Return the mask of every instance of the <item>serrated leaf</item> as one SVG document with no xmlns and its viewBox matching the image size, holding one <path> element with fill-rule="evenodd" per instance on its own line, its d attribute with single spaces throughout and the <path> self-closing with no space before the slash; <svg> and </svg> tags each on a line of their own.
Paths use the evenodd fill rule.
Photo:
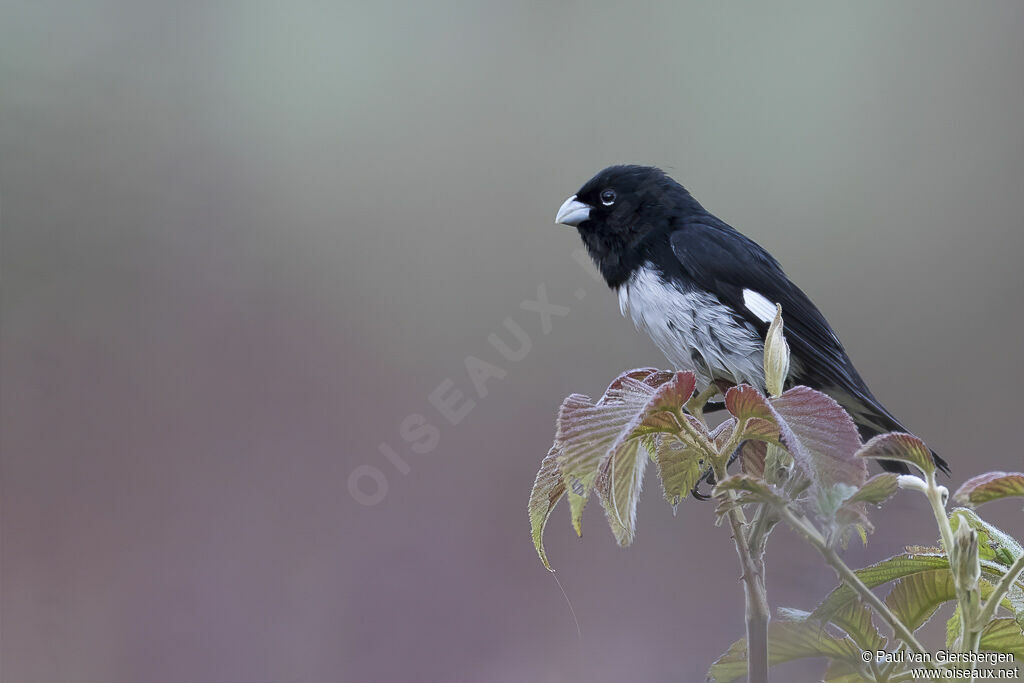
<svg viewBox="0 0 1024 683">
<path fill-rule="evenodd" d="M 737 422 L 735 418 L 729 417 L 709 432 L 709 438 L 719 451 L 728 442 L 731 436 Z"/>
<path fill-rule="evenodd" d="M 768 401 L 779 427 L 782 441 L 799 466 L 810 478 L 815 487 L 827 489 L 840 482 L 860 488 L 866 481 L 866 468 L 862 460 L 855 457 L 860 447 L 860 438 L 856 427 L 847 413 L 833 399 L 822 393 L 804 386 L 797 386 Z"/>
<path fill-rule="evenodd" d="M 741 445 L 740 452 L 741 473 L 760 478 L 764 478 L 765 468 L 766 456 L 769 445 L 766 441 L 746 441 Z"/>
<path fill-rule="evenodd" d="M 961 610 L 958 604 L 953 613 L 946 623 L 946 647 L 949 649 L 953 648 L 957 640 L 960 636 L 961 626 Z"/>
<path fill-rule="evenodd" d="M 846 633 L 862 650 L 875 651 L 883 648 L 887 641 L 878 631 L 873 621 L 871 609 L 858 599 L 849 603 L 833 615 L 831 622 Z"/>
<path fill-rule="evenodd" d="M 659 386 L 649 402 L 648 410 L 652 412 L 657 411 L 680 411 L 693 394 L 696 384 L 696 377 L 694 372 L 676 372 L 668 381 Z"/>
<path fill-rule="evenodd" d="M 609 387 L 604 396 L 596 403 L 581 394 L 572 394 L 564 400 L 560 408 L 556 428 L 555 446 L 560 452 L 558 465 L 566 485 L 572 522 L 577 534 L 581 534 L 582 511 L 593 489 L 600 468 L 606 458 L 629 438 L 642 419 L 646 405 L 657 389 L 644 382 L 657 374 L 642 369 L 620 375 Z M 644 380 L 637 380 L 636 376 L 643 376 Z"/>
<path fill-rule="evenodd" d="M 1010 653 L 1018 661 L 1024 659 L 1024 636 L 1021 631 L 1020 625 L 1010 618 L 997 618 L 988 623 L 982 632 L 979 650 L 984 651 Z"/>
<path fill-rule="evenodd" d="M 888 582 L 918 573 L 933 570 L 944 569 L 948 570 L 949 564 L 946 556 L 925 554 L 915 555 L 902 554 L 891 557 L 869 566 L 855 571 L 858 576 L 867 587 L 872 588 Z M 858 599 L 857 593 L 846 584 L 842 584 L 831 592 L 825 599 L 812 613 L 814 618 L 823 621 L 830 621 L 833 615 L 839 610 L 846 607 L 849 603 Z"/>
<path fill-rule="evenodd" d="M 537 552 L 546 569 L 552 570 L 543 544 L 543 535 L 546 524 L 554 507 L 564 495 L 566 490 L 565 485 L 557 465 L 558 455 L 557 449 L 552 447 L 542 461 L 540 469 L 537 474 L 530 496 L 528 506 L 532 537 Z"/>
<path fill-rule="evenodd" d="M 557 423 L 555 445 L 560 453 L 558 465 L 566 485 L 572 522 L 577 534 L 581 534 L 582 511 L 602 471 L 606 475 L 604 505 L 619 543 L 629 543 L 634 531 L 636 496 L 639 492 L 639 478 L 646 464 L 640 462 L 636 440 L 664 430 L 677 431 L 679 426 L 670 412 L 677 409 L 692 393 L 695 377 L 689 372 L 668 373 L 650 368 L 642 368 L 621 374 L 609 386 L 600 400 L 595 403 L 585 396 L 574 394 L 565 399 L 560 409 Z"/>
<path fill-rule="evenodd" d="M 935 467 L 931 452 L 921 439 L 909 434 L 896 432 L 879 435 L 873 438 L 861 449 L 858 455 L 863 458 L 891 460 L 906 462 L 913 465 L 925 474 L 934 473 Z"/>
<path fill-rule="evenodd" d="M 956 592 L 951 571 L 947 568 L 916 573 L 897 581 L 886 597 L 885 602 L 896 616 L 911 630 L 915 631 L 924 624 L 941 605 L 948 601 L 956 599 Z"/>
<path fill-rule="evenodd" d="M 750 385 L 742 384 L 731 388 L 726 392 L 725 399 L 726 410 L 739 420 L 758 418 L 770 422 L 774 422 L 774 416 L 766 398 Z"/>
<path fill-rule="evenodd" d="M 883 472 L 870 478 L 847 502 L 862 502 L 876 505 L 880 505 L 894 495 L 898 489 L 898 481 L 899 475 L 895 473 Z"/>
<path fill-rule="evenodd" d="M 743 504 L 757 502 L 777 506 L 783 506 L 787 503 L 772 487 L 759 478 L 743 474 L 734 474 L 717 483 L 713 490 L 713 496 L 719 496 L 731 491 L 739 494 L 738 502 Z"/>
<path fill-rule="evenodd" d="M 861 650 L 850 640 L 833 636 L 822 629 L 820 625 L 804 621 L 772 621 L 768 626 L 768 661 L 770 666 L 798 659 L 822 657 L 844 661 L 855 667 L 859 667 Z M 737 641 L 720 657 L 713 663 L 707 675 L 707 681 L 715 683 L 727 683 L 744 677 L 747 672 L 746 639 Z"/>
<path fill-rule="evenodd" d="M 1007 497 L 1024 497 L 1024 473 L 1014 472 L 990 472 L 970 478 L 957 490 L 953 497 L 954 502 L 962 505 L 975 506 L 995 500 Z"/>
<path fill-rule="evenodd" d="M 666 501 L 675 509 L 682 500 L 689 495 L 700 479 L 706 467 L 702 452 L 669 435 L 663 435 L 657 440 L 655 458 Z"/>
<path fill-rule="evenodd" d="M 646 450 L 642 448 L 639 440 L 634 439 L 627 442 L 613 452 L 602 469 L 596 488 L 613 534 L 620 546 L 627 546 L 632 542 L 635 535 L 636 509 L 648 456 Z"/>
<path fill-rule="evenodd" d="M 955 508 L 949 515 L 951 528 L 955 533 L 961 523 L 966 523 L 978 533 L 979 557 L 983 560 L 990 560 L 1002 565 L 1008 567 L 1020 556 L 1024 553 L 1024 547 L 1014 538 L 982 519 L 972 510 L 968 508 Z"/>
<path fill-rule="evenodd" d="M 781 444 L 780 430 L 776 422 L 761 418 L 755 417 L 749 419 L 744 428 L 743 435 L 744 439 L 754 439 L 771 443 Z"/>
</svg>

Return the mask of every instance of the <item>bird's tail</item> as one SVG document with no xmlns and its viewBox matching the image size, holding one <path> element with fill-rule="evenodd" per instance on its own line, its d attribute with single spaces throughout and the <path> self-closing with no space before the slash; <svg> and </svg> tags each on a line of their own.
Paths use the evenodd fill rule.
<svg viewBox="0 0 1024 683">
<path fill-rule="evenodd" d="M 869 393 L 854 395 L 843 392 L 833 396 L 848 412 L 856 425 L 864 442 L 877 435 L 892 432 L 910 432 Z M 910 468 L 903 462 L 886 460 L 880 460 L 879 464 L 884 470 L 901 474 L 910 474 Z M 931 453 L 936 466 L 946 474 L 950 475 L 950 467 L 933 449 Z"/>
</svg>

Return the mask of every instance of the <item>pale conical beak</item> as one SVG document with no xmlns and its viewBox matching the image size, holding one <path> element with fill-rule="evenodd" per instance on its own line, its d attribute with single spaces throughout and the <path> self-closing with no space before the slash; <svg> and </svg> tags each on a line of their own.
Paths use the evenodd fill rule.
<svg viewBox="0 0 1024 683">
<path fill-rule="evenodd" d="M 557 213 L 555 221 L 556 224 L 562 224 L 574 227 L 589 219 L 591 208 L 590 206 L 577 200 L 576 195 L 572 195 L 561 206 Z"/>
</svg>

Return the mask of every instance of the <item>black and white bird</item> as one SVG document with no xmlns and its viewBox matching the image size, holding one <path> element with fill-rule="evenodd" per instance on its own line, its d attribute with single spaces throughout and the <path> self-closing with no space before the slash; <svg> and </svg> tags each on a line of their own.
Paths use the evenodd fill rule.
<svg viewBox="0 0 1024 683">
<path fill-rule="evenodd" d="M 851 415 L 864 440 L 881 433 L 908 430 L 872 395 L 827 321 L 806 295 L 788 279 L 778 262 L 760 246 L 708 212 L 685 188 L 657 168 L 622 164 L 602 170 L 562 204 L 555 222 L 575 227 L 608 285 L 617 292 L 622 313 L 631 317 L 637 328 L 647 333 L 677 370 L 691 370 L 698 376 L 698 389 L 720 380 L 733 384 L 747 383 L 764 391 L 763 340 L 776 311 L 776 304 L 781 304 L 787 340 L 791 349 L 790 384 L 812 387 L 832 397 Z M 881 461 L 888 471 L 907 473 L 909 469 L 901 462 Z M 948 465 L 933 452 L 936 464 L 948 473 Z"/>
</svg>

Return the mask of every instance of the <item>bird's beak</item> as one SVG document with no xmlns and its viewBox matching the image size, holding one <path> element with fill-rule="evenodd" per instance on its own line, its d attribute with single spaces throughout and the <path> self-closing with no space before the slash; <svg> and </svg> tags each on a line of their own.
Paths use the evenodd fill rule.
<svg viewBox="0 0 1024 683">
<path fill-rule="evenodd" d="M 590 206 L 577 200 L 576 195 L 572 195 L 561 206 L 557 213 L 555 221 L 556 224 L 562 224 L 574 227 L 589 219 L 591 208 Z"/>
</svg>

